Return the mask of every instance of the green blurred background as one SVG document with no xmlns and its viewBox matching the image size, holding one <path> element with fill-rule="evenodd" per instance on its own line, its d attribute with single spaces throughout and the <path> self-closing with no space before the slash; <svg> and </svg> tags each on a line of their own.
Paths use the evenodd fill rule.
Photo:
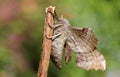
<svg viewBox="0 0 120 77">
<path fill-rule="evenodd" d="M 46 7 L 47 7 L 51 5 L 56 6 L 56 8 L 58 16 L 63 15 L 70 21 L 71 25 L 75 26 L 84 27 L 89 27 L 93 29 L 95 33 L 99 40 L 99 44 L 98 47 L 104 55 L 106 59 L 107 63 L 107 69 L 104 71 L 96 71 L 92 70 L 88 71 L 83 70 L 77 67 L 75 63 L 75 53 L 73 53 L 72 61 L 68 64 L 67 65 L 63 62 L 62 68 L 63 69 L 59 70 L 54 66 L 52 62 L 50 62 L 48 77 L 120 77 L 120 24 L 120 0 L 0 0 L 0 77 L 36 77 L 41 51 L 42 51 L 42 42 L 45 13 L 44 12 Z"/>
</svg>

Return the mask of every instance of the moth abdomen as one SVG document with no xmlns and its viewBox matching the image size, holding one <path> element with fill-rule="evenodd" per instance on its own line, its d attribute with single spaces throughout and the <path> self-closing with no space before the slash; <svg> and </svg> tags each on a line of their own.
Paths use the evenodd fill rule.
<svg viewBox="0 0 120 77">
<path fill-rule="evenodd" d="M 61 69 L 62 59 L 62 55 L 58 54 L 53 54 L 52 52 L 51 59 L 55 66 L 59 69 Z"/>
<path fill-rule="evenodd" d="M 62 60 L 63 50 L 66 39 L 66 37 L 64 33 L 65 32 L 61 32 L 65 30 L 64 29 L 63 25 L 61 26 L 60 27 L 55 29 L 53 33 L 53 36 L 57 36 L 55 35 L 61 34 L 59 36 L 55 38 L 52 42 L 51 56 L 52 61 L 56 67 L 60 69 L 61 68 Z"/>
</svg>

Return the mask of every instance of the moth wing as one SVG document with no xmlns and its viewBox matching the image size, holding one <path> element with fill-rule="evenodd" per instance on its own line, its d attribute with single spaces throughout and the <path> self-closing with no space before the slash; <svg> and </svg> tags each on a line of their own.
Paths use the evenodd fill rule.
<svg viewBox="0 0 120 77">
<path fill-rule="evenodd" d="M 85 53 L 81 53 L 77 52 L 76 55 L 76 63 L 78 66 L 79 67 L 86 70 L 92 69 L 99 70 L 105 70 L 106 68 L 106 62 L 104 57 L 96 48 L 93 52 Z"/>
<path fill-rule="evenodd" d="M 95 36 L 94 32 L 89 28 L 81 28 L 71 27 L 72 26 L 68 27 L 68 34 L 67 37 L 69 46 L 70 44 L 71 50 L 72 48 L 75 52 L 79 52 L 83 53 L 88 52 L 92 52 L 96 47 L 98 41 L 96 37 Z"/>
<path fill-rule="evenodd" d="M 94 32 L 89 28 L 81 28 L 69 27 L 68 31 L 69 30 L 70 31 L 68 37 L 68 43 L 72 50 L 73 49 L 76 53 L 76 64 L 80 67 L 87 70 L 91 69 L 100 70 L 105 70 L 106 66 L 106 62 L 103 55 L 96 49 L 96 46 L 98 41 L 96 37 L 95 36 Z"/>
<path fill-rule="evenodd" d="M 72 50 L 67 42 L 66 41 L 65 52 L 65 62 L 68 63 L 69 63 L 69 62 L 71 59 L 72 55 L 70 54 L 72 54 Z"/>
</svg>

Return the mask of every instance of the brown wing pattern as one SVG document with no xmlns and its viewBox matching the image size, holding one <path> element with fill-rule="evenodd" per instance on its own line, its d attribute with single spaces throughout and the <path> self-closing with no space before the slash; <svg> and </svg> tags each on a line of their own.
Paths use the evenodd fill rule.
<svg viewBox="0 0 120 77">
<path fill-rule="evenodd" d="M 78 52 L 76 54 L 76 63 L 79 67 L 84 69 L 87 70 L 91 69 L 100 70 L 105 70 L 106 66 L 106 64 L 104 56 L 96 49 L 92 52 L 86 53 L 82 53 L 82 54 Z"/>
<path fill-rule="evenodd" d="M 84 53 L 85 52 L 91 52 L 96 48 L 97 42 L 98 41 L 96 37 L 95 36 L 95 35 L 91 29 L 89 28 L 78 28 L 70 27 L 68 28 L 70 32 L 67 34 L 69 34 L 68 37 L 68 42 L 71 48 L 76 52 Z"/>
<path fill-rule="evenodd" d="M 100 70 L 105 70 L 106 66 L 106 62 L 104 57 L 98 50 L 96 46 L 97 46 L 97 42 L 98 42 L 97 38 L 95 36 L 94 32 L 89 28 L 81 28 L 68 26 L 70 25 L 67 19 L 62 19 L 57 23 L 62 23 L 63 25 L 56 29 L 54 31 L 53 35 L 57 35 L 55 34 L 59 33 L 63 34 L 57 38 L 52 42 L 51 57 L 51 58 L 53 62 L 59 69 L 61 68 L 62 60 L 63 49 L 65 48 L 65 62 L 68 63 L 70 61 L 71 57 L 71 52 L 73 49 L 76 53 L 76 63 L 78 66 L 79 67 L 87 70 L 91 69 Z M 66 46 L 63 45 L 67 44 L 66 45 Z"/>
<path fill-rule="evenodd" d="M 71 32 L 67 33 L 71 35 L 68 35 L 68 44 L 70 45 L 71 49 L 73 49 L 76 53 L 76 63 L 79 67 L 87 70 L 91 69 L 100 70 L 105 70 L 106 66 L 106 62 L 103 55 L 98 51 L 96 47 L 98 39 L 97 41 L 97 37 L 96 39 L 95 35 L 91 29 L 89 28 L 79 28 L 69 27 L 69 31 Z"/>
</svg>

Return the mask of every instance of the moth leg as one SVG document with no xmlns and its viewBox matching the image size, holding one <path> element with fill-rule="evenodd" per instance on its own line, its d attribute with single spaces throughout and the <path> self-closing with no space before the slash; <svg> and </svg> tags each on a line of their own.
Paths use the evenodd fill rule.
<svg viewBox="0 0 120 77">
<path fill-rule="evenodd" d="M 57 24 L 53 26 L 51 26 L 48 22 L 48 26 L 52 29 L 54 29 L 61 26 L 63 24 Z"/>
<path fill-rule="evenodd" d="M 60 36 L 61 36 L 61 33 L 59 33 L 55 35 L 51 37 L 50 37 L 46 35 L 45 36 L 47 39 L 54 40 Z"/>
<path fill-rule="evenodd" d="M 56 39 L 57 38 L 62 35 L 62 33 L 58 33 L 58 34 L 52 36 L 52 41 Z"/>
<path fill-rule="evenodd" d="M 53 26 L 55 27 L 54 28 L 60 27 L 62 24 L 57 24 Z"/>
<path fill-rule="evenodd" d="M 45 36 L 46 38 L 52 40 L 52 37 L 50 37 L 46 35 Z"/>
<path fill-rule="evenodd" d="M 61 33 L 58 33 L 58 34 L 51 37 L 50 37 L 46 35 L 44 36 L 48 39 L 53 40 L 57 38 L 57 37 L 61 35 Z M 54 29 L 61 26 L 63 24 L 57 24 L 52 27 L 48 22 L 48 26 L 52 29 Z"/>
<path fill-rule="evenodd" d="M 55 17 L 57 20 L 58 22 L 59 18 L 57 16 L 56 12 L 55 10 L 53 14 L 50 10 L 49 12 L 48 10 L 49 14 L 50 12 L 54 19 Z"/>
<path fill-rule="evenodd" d="M 55 27 L 52 26 L 48 23 L 49 28 L 53 29 Z"/>
</svg>

